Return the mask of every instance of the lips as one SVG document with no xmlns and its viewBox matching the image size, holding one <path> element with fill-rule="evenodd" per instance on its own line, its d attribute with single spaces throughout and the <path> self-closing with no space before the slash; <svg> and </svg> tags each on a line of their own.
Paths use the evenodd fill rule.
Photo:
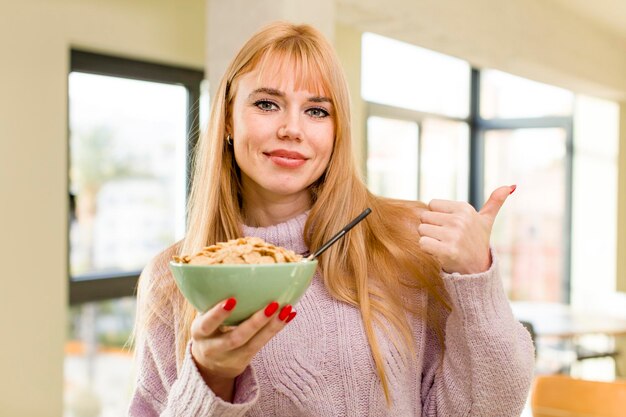
<svg viewBox="0 0 626 417">
<path fill-rule="evenodd" d="M 273 163 L 281 167 L 290 168 L 294 168 L 298 167 L 302 165 L 306 162 L 308 158 L 298 152 L 281 149 L 279 149 L 264 153 Z"/>
<path fill-rule="evenodd" d="M 293 159 L 304 159 L 304 160 L 308 159 L 298 152 L 279 149 L 280 150 L 276 150 L 266 153 L 266 155 L 279 157 Z"/>
</svg>

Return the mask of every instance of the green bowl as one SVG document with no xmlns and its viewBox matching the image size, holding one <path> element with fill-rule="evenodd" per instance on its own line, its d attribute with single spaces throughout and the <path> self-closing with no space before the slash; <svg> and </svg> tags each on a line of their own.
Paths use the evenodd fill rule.
<svg viewBox="0 0 626 417">
<path fill-rule="evenodd" d="M 271 301 L 276 301 L 282 306 L 288 304 L 295 305 L 309 286 L 317 266 L 317 260 L 300 262 L 271 264 L 246 264 L 190 265 L 171 261 L 169 266 L 174 276 L 179 289 L 188 301 L 200 312 L 205 312 L 221 301 L 233 297 L 237 300 L 236 306 L 224 323 L 226 325 L 236 325 L 248 318 L 259 310 L 264 309 Z"/>
</svg>

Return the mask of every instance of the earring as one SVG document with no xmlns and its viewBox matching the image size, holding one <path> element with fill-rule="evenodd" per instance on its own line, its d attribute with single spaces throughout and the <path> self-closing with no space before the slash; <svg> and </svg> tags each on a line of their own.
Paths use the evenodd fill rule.
<svg viewBox="0 0 626 417">
<path fill-rule="evenodd" d="M 232 138 L 230 134 L 228 134 L 226 140 L 228 144 L 228 145 L 232 145 Z"/>
</svg>

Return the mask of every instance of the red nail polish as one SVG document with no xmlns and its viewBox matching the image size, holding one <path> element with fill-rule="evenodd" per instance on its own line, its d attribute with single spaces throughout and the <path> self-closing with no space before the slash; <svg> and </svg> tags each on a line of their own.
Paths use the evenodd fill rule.
<svg viewBox="0 0 626 417">
<path fill-rule="evenodd" d="M 513 185 L 510 187 L 511 191 L 510 189 L 510 194 L 511 194 L 515 191 L 517 187 L 516 185 Z"/>
<path fill-rule="evenodd" d="M 292 309 L 291 305 L 286 305 L 288 306 L 283 307 L 279 315 L 279 319 L 281 320 L 285 320 L 289 315 L 290 314 Z"/>
<path fill-rule="evenodd" d="M 223 307 L 225 311 L 230 311 L 235 307 L 236 303 L 236 299 L 231 297 L 225 302 Z"/>
<path fill-rule="evenodd" d="M 297 312 L 295 311 L 294 311 L 290 313 L 288 319 L 287 317 L 286 323 L 288 323 L 296 316 Z"/>
<path fill-rule="evenodd" d="M 264 312 L 267 318 L 273 315 L 277 310 L 279 306 L 279 304 L 278 303 L 274 301 L 267 306 Z"/>
</svg>

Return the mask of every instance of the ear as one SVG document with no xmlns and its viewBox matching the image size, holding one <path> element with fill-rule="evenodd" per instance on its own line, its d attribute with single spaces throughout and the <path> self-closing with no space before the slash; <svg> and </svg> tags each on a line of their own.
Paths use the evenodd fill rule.
<svg viewBox="0 0 626 417">
<path fill-rule="evenodd" d="M 224 133 L 226 137 L 229 133 L 232 137 L 233 135 L 232 122 L 230 117 L 227 117 L 226 121 L 225 122 Z"/>
<path fill-rule="evenodd" d="M 232 137 L 233 135 L 233 124 L 231 108 L 232 104 L 226 103 L 225 112 L 224 128 L 224 132 L 225 136 L 229 134 L 230 133 Z"/>
</svg>

